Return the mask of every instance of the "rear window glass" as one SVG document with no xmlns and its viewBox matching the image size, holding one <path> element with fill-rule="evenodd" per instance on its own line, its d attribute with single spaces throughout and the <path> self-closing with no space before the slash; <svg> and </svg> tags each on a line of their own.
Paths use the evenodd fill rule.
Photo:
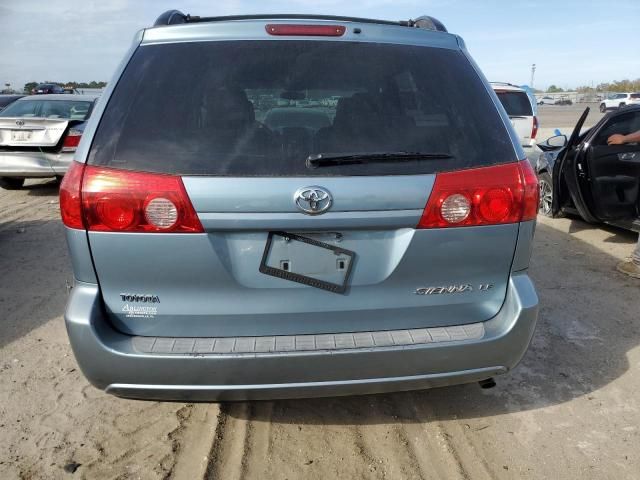
<svg viewBox="0 0 640 480">
<path fill-rule="evenodd" d="M 509 116 L 533 116 L 532 106 L 528 96 L 525 92 L 509 91 L 496 92 L 499 99 Z"/>
<path fill-rule="evenodd" d="M 331 41 L 216 41 L 142 46 L 137 50 L 116 87 L 97 130 L 89 156 L 89 163 L 119 168 L 186 175 L 245 176 L 377 175 L 427 173 L 514 161 L 514 150 L 501 118 L 473 67 L 460 52 L 426 47 Z M 310 155 L 397 152 L 447 153 L 452 159 L 336 165 L 307 169 L 306 160 Z"/>
<path fill-rule="evenodd" d="M 58 100 L 21 100 L 10 105 L 0 113 L 1 117 L 35 117 L 78 120 L 85 120 L 91 107 L 91 102 Z"/>
</svg>

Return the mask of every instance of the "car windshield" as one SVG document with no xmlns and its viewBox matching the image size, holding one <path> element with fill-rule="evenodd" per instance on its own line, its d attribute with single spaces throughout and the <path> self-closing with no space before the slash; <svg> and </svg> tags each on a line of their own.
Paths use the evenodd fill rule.
<svg viewBox="0 0 640 480">
<path fill-rule="evenodd" d="M 456 51 L 426 47 L 353 42 L 299 41 L 221 41 L 144 46 L 138 49 L 117 86 L 97 132 L 89 159 L 89 163 L 165 173 L 244 176 L 373 175 L 424 173 L 511 161 L 515 153 L 497 112 L 482 83 L 465 56 Z M 377 162 L 365 165 L 335 164 L 314 172 L 305 166 L 307 158 L 318 153 L 336 155 L 354 152 L 437 152 L 452 156 L 432 161 Z"/>
<path fill-rule="evenodd" d="M 10 105 L 0 113 L 0 117 L 30 117 L 49 118 L 79 120 L 85 120 L 89 112 L 91 105 L 91 101 L 57 100 L 38 100 L 34 99 L 17 101 Z"/>
</svg>

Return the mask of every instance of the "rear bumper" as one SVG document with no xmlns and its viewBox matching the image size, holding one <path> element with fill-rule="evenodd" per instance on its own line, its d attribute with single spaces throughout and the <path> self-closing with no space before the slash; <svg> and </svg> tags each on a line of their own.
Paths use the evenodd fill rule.
<svg viewBox="0 0 640 480">
<path fill-rule="evenodd" d="M 399 341 L 385 346 L 371 346 L 293 351 L 246 352 L 204 353 L 192 349 L 187 353 L 154 353 L 141 347 L 140 338 L 122 334 L 113 329 L 105 317 L 97 285 L 77 282 L 68 303 L 65 318 L 70 341 L 79 366 L 92 384 L 113 394 L 129 398 L 196 401 L 262 399 L 343 395 L 419 389 L 478 381 L 510 370 L 520 361 L 527 349 L 534 331 L 538 312 L 538 299 L 533 286 L 525 272 L 511 276 L 504 305 L 496 316 L 483 324 L 483 334 L 477 338 L 452 339 L 445 341 L 412 342 L 409 346 Z"/>
<path fill-rule="evenodd" d="M 0 177 L 15 177 L 24 178 L 47 177 L 59 176 L 65 174 L 73 158 L 73 153 L 54 153 L 31 151 L 26 152 L 22 151 L 0 151 Z"/>
</svg>

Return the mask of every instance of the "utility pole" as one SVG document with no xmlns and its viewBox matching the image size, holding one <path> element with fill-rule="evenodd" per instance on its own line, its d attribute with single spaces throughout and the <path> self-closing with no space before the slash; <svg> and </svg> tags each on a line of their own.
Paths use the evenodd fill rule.
<svg viewBox="0 0 640 480">
<path fill-rule="evenodd" d="M 531 75 L 530 86 L 533 90 L 534 86 L 534 77 L 536 68 L 536 64 L 534 62 L 531 67 Z"/>
</svg>

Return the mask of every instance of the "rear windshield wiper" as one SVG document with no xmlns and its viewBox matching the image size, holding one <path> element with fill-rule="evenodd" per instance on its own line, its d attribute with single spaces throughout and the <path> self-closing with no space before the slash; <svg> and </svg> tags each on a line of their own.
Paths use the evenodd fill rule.
<svg viewBox="0 0 640 480">
<path fill-rule="evenodd" d="M 315 168 L 325 166 L 346 165 L 387 162 L 425 160 L 448 159 L 454 158 L 452 155 L 445 153 L 435 153 L 415 152 L 400 151 L 396 152 L 357 152 L 345 154 L 326 154 L 322 153 L 310 155 L 306 160 L 306 164 L 307 168 Z"/>
</svg>

